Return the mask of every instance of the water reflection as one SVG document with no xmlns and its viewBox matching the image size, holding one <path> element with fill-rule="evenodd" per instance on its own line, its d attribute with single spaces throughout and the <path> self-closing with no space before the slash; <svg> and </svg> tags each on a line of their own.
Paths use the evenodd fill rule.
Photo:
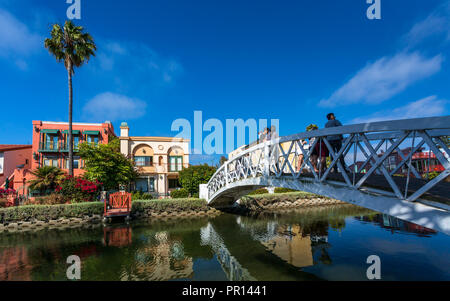
<svg viewBox="0 0 450 301">
<path fill-rule="evenodd" d="M 450 238 L 432 230 L 352 205 L 336 205 L 259 214 L 252 216 L 240 216 L 225 214 L 215 218 L 204 218 L 188 220 L 154 221 L 87 229 L 45 230 L 37 232 L 0 234 L 0 280 L 66 280 L 67 256 L 75 254 L 82 258 L 82 280 L 279 280 L 364 279 L 366 269 L 365 260 L 369 254 L 379 254 L 389 265 L 383 267 L 384 279 L 412 279 L 423 277 L 431 279 L 450 279 L 448 257 Z"/>
<path fill-rule="evenodd" d="M 398 231 L 405 233 L 412 233 L 421 236 L 429 237 L 430 235 L 434 235 L 438 233 L 437 231 L 409 222 L 401 220 L 385 214 L 376 214 L 378 215 L 364 216 L 356 216 L 355 219 L 365 222 L 373 223 L 381 227 L 390 230 L 392 234 Z"/>
<path fill-rule="evenodd" d="M 131 226 L 127 225 L 122 225 L 120 226 L 105 226 L 103 230 L 104 232 L 103 244 L 106 246 L 115 247 L 124 247 L 130 245 L 132 242 L 132 230 Z"/>
</svg>

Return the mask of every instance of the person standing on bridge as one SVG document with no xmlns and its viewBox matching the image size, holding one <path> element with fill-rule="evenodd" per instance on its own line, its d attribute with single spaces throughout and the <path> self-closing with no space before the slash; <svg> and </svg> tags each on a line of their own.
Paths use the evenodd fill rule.
<svg viewBox="0 0 450 301">
<path fill-rule="evenodd" d="M 335 135 L 331 136 L 328 136 L 327 139 L 332 147 L 332 151 L 334 151 L 337 155 L 340 150 L 341 150 L 342 146 L 343 136 L 341 135 Z M 325 125 L 325 128 L 338 127 L 342 126 L 342 123 L 338 120 L 336 118 L 334 113 L 330 113 L 326 116 L 328 121 Z M 346 165 L 344 160 L 342 156 L 339 160 L 342 165 L 343 168 L 346 169 Z M 338 168 L 334 168 L 333 171 L 336 172 Z"/>
</svg>

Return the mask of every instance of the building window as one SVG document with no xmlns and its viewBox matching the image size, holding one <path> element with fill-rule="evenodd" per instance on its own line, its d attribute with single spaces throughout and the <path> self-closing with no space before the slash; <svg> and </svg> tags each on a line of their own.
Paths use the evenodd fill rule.
<svg viewBox="0 0 450 301">
<path fill-rule="evenodd" d="M 73 137 L 73 149 L 77 151 L 80 143 L 80 138 L 79 134 L 74 134 Z M 69 149 L 69 143 L 68 134 L 64 134 L 64 149 L 67 150 Z"/>
<path fill-rule="evenodd" d="M 89 144 L 98 145 L 99 140 L 99 136 L 98 135 L 94 136 L 96 135 L 87 135 L 87 141 Z"/>
<path fill-rule="evenodd" d="M 74 157 L 73 164 L 73 168 L 76 169 L 80 169 L 81 167 L 81 158 L 79 157 Z M 67 159 L 69 158 L 65 159 L 65 168 L 68 169 L 69 169 L 69 159 Z"/>
<path fill-rule="evenodd" d="M 151 177 L 149 180 L 149 191 L 151 192 L 155 192 L 155 178 Z"/>
<path fill-rule="evenodd" d="M 43 147 L 42 145 L 41 149 L 48 150 L 58 150 L 58 135 L 48 134 L 43 134 L 45 135 Z"/>
<path fill-rule="evenodd" d="M 135 185 L 136 187 L 136 191 L 147 192 L 148 192 L 148 179 L 146 178 L 139 178 L 141 179 L 137 179 Z"/>
<path fill-rule="evenodd" d="M 172 172 L 177 172 L 182 170 L 183 164 L 183 157 L 181 156 L 172 156 L 170 157 L 169 158 L 169 171 Z"/>
<path fill-rule="evenodd" d="M 168 183 L 169 189 L 173 189 L 180 188 L 181 186 L 178 179 L 168 179 Z"/>
<path fill-rule="evenodd" d="M 134 158 L 135 164 L 138 167 L 146 167 L 153 166 L 153 157 L 151 156 L 137 156 Z"/>
<path fill-rule="evenodd" d="M 44 157 L 43 162 L 43 166 L 46 166 L 59 167 L 59 161 L 57 157 Z"/>
</svg>

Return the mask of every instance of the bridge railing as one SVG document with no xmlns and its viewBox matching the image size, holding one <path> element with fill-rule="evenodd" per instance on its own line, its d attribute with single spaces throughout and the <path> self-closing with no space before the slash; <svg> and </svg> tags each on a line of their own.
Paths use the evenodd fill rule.
<svg viewBox="0 0 450 301">
<path fill-rule="evenodd" d="M 353 189 L 381 191 L 402 200 L 415 201 L 450 176 L 450 152 L 449 148 L 450 126 L 450 116 L 390 121 L 351 125 L 311 131 L 279 138 L 252 146 L 221 166 L 208 183 L 208 195 L 210 199 L 229 185 L 244 179 L 262 177 L 286 177 L 317 182 L 330 182 Z M 329 136 L 343 136 L 341 148 L 333 147 L 333 142 Z M 421 161 L 413 159 L 418 152 L 422 152 Z M 439 171 L 438 176 L 430 177 L 431 171 Z"/>
</svg>

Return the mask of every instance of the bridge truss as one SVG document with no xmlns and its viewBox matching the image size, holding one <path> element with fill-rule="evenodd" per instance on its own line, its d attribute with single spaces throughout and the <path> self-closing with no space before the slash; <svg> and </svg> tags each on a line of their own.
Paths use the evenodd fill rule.
<svg viewBox="0 0 450 301">
<path fill-rule="evenodd" d="M 450 202 L 450 184 L 448 180 L 450 173 L 450 152 L 449 148 L 450 126 L 450 116 L 438 117 L 368 123 L 316 130 L 279 138 L 275 140 L 263 142 L 250 147 L 223 164 L 213 176 L 207 185 L 207 200 L 213 204 L 226 197 L 230 200 L 230 192 L 234 192 L 234 202 L 239 197 L 258 187 L 271 186 L 287 187 L 312 192 L 339 199 L 349 201 L 344 195 L 360 198 L 364 195 L 384 197 L 410 203 L 421 203 L 441 209 L 448 213 Z M 424 160 L 426 167 L 418 171 L 418 166 L 414 164 L 413 158 L 418 152 L 428 155 Z M 330 136 L 343 135 L 342 148 L 333 150 Z M 330 154 L 327 164 L 313 156 L 313 148 L 320 153 L 325 150 Z M 430 170 L 432 160 L 442 168 L 437 176 Z M 397 156 L 398 160 L 393 164 L 392 158 Z"/>
</svg>

